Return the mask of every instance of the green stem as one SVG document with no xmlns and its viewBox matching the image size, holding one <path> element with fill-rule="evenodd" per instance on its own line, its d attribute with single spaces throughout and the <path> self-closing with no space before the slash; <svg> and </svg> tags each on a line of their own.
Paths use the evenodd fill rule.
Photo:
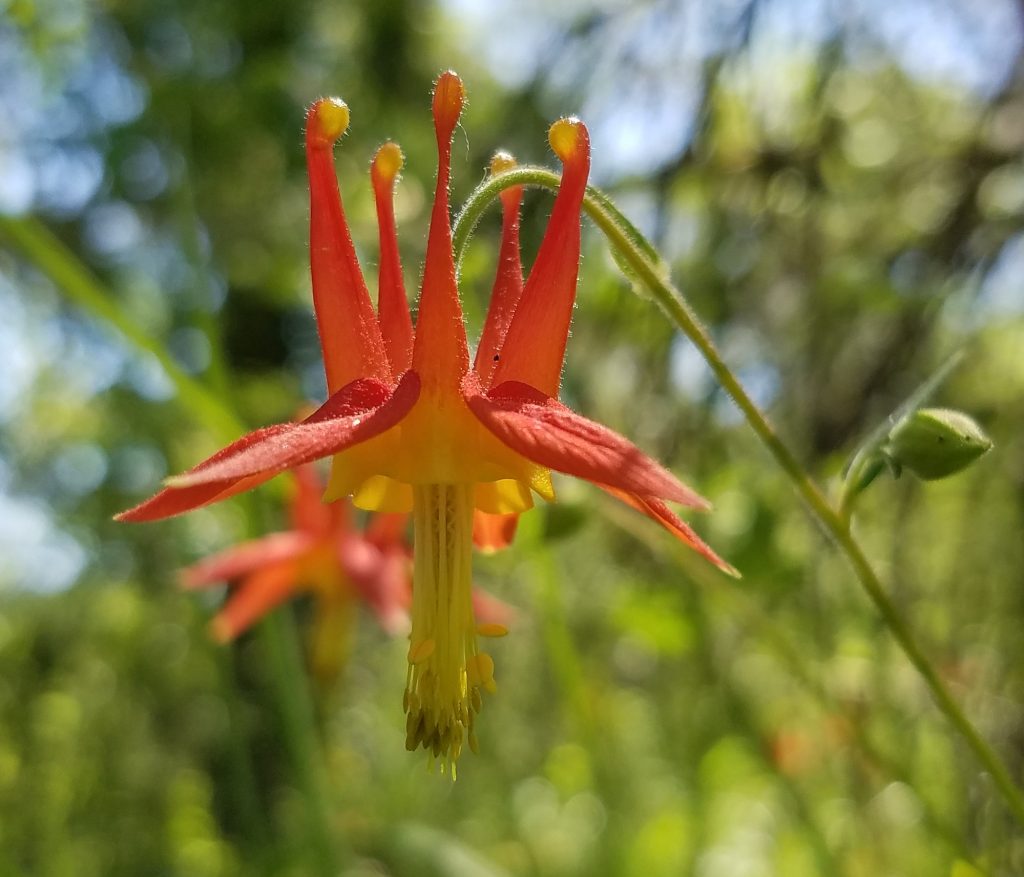
<svg viewBox="0 0 1024 877">
<path fill-rule="evenodd" d="M 960 708 L 885 591 L 883 585 L 841 514 L 834 508 L 781 439 L 723 359 L 705 328 L 653 254 L 653 248 L 603 194 L 589 186 L 583 207 L 624 262 L 681 331 L 696 346 L 718 380 L 744 414 L 744 418 L 787 476 L 814 516 L 845 555 L 864 591 L 874 604 L 886 626 L 926 684 L 938 706 L 991 777 L 1015 818 L 1024 827 L 1024 798 L 1005 765 Z M 523 167 L 487 179 L 471 195 L 456 222 L 453 234 L 457 264 L 477 222 L 490 202 L 504 189 L 516 185 L 558 188 L 560 176 L 543 168 Z"/>
<path fill-rule="evenodd" d="M 340 850 L 340 834 L 333 831 L 331 794 L 313 722 L 313 707 L 308 686 L 301 683 L 306 677 L 301 658 L 301 652 L 290 608 L 286 606 L 267 616 L 261 624 L 258 633 L 263 647 L 269 658 L 275 693 L 280 706 L 285 728 L 285 734 L 301 794 L 304 798 L 311 818 L 307 827 L 312 848 L 311 855 L 317 862 L 317 872 L 327 877 L 338 873 Z"/>
</svg>

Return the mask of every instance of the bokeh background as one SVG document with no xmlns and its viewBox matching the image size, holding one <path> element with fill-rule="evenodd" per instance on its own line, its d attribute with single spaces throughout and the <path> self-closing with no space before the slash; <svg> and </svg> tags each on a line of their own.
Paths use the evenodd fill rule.
<svg viewBox="0 0 1024 877">
<path fill-rule="evenodd" d="M 392 136 L 408 156 L 396 210 L 410 287 L 422 256 L 434 164 L 428 93 L 435 74 L 450 65 L 463 75 L 471 98 L 456 139 L 455 204 L 479 182 L 494 148 L 552 165 L 545 128 L 559 114 L 578 113 L 592 128 L 596 181 L 657 244 L 728 359 L 813 475 L 831 488 L 858 442 L 955 349 L 968 355 L 936 399 L 975 414 L 996 448 L 966 474 L 936 484 L 882 478 L 862 501 L 856 531 L 941 675 L 1020 782 L 1024 777 L 1024 236 L 1024 9 L 1014 0 L 714 0 L 480 3 L 463 0 L 254 3 L 196 0 L 1 0 L 0 34 L 0 873 L 15 875 L 731 875 L 1007 875 L 1024 873 L 1024 843 L 987 778 L 949 728 L 845 567 L 689 344 L 617 272 L 602 238 L 589 226 L 563 397 L 578 410 L 627 434 L 710 497 L 717 508 L 694 524 L 745 576 L 728 581 L 646 521 L 579 484 L 559 483 L 562 503 L 527 514 L 513 550 L 476 561 L 477 582 L 518 608 L 512 634 L 494 647 L 500 691 L 482 715 L 480 756 L 464 755 L 455 785 L 403 750 L 404 649 L 363 614 L 348 664 L 333 685 L 313 685 L 303 667 L 309 608 L 300 601 L 230 647 L 211 642 L 206 629 L 223 593 L 182 594 L 177 570 L 212 551 L 282 524 L 280 488 L 152 526 L 115 525 L 111 517 L 220 444 L 217 426 L 232 416 L 253 427 L 284 419 L 325 393 L 309 293 L 302 114 L 313 97 L 338 92 L 351 105 L 353 124 L 336 158 L 348 210 L 372 284 L 376 234 L 366 169 L 375 146 Z M 496 257 L 497 211 L 493 210 L 468 251 L 462 286 L 471 334 L 479 327 Z M 208 411 L 181 399 L 155 353 L 168 357 L 218 400 Z M 527 193 L 523 249 L 532 259 L 551 197 Z"/>
</svg>

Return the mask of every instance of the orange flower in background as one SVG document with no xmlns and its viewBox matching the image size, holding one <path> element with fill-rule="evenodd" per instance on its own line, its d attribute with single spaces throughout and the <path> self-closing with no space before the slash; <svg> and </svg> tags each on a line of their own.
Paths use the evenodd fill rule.
<svg viewBox="0 0 1024 877">
<path fill-rule="evenodd" d="M 368 605 L 387 634 L 405 633 L 409 627 L 408 609 L 411 598 L 410 552 L 404 540 L 407 515 L 373 515 L 364 532 L 355 528 L 348 502 L 322 503 L 323 485 L 310 465 L 295 470 L 296 489 L 289 505 L 291 529 L 237 545 L 203 560 L 182 571 L 182 585 L 189 589 L 201 589 L 226 581 L 232 584 L 230 595 L 210 626 L 215 637 L 222 642 L 233 640 L 269 612 L 287 600 L 309 593 L 316 600 L 310 655 L 313 669 L 321 678 L 333 679 L 346 656 L 357 603 Z"/>
<path fill-rule="evenodd" d="M 332 159 L 333 145 L 348 127 L 349 109 L 338 99 L 321 99 L 306 116 L 306 149 L 311 191 L 311 261 L 314 301 L 331 398 L 305 421 L 258 429 L 167 484 L 156 496 L 118 517 L 140 522 L 168 517 L 242 492 L 285 470 L 328 456 L 334 457 L 326 501 L 348 496 L 362 509 L 413 513 L 415 550 L 411 640 L 405 702 L 408 749 L 423 747 L 453 769 L 465 742 L 476 750 L 475 719 L 482 706 L 481 691 L 495 691 L 493 660 L 478 647 L 477 635 L 493 632 L 477 624 L 470 595 L 472 539 L 493 548 L 508 542 L 517 515 L 533 506 L 533 492 L 552 502 L 551 470 L 586 479 L 644 513 L 723 570 L 732 571 L 666 504 L 666 500 L 705 510 L 708 503 L 620 435 L 569 410 L 557 398 L 575 296 L 580 254 L 580 214 L 591 161 L 587 128 L 578 119 L 564 118 L 551 125 L 548 141 L 563 164 L 562 180 L 538 255 L 524 284 L 518 250 L 519 192 L 505 192 L 501 256 L 495 286 L 475 361 L 471 364 L 454 265 L 448 195 L 452 136 L 465 102 L 462 81 L 448 71 L 436 83 L 432 107 L 440 161 L 414 332 L 402 280 L 392 208 L 393 188 L 403 162 L 399 147 L 389 142 L 378 150 L 371 170 L 379 218 L 381 251 L 377 313 L 366 289 L 344 215 Z"/>
</svg>

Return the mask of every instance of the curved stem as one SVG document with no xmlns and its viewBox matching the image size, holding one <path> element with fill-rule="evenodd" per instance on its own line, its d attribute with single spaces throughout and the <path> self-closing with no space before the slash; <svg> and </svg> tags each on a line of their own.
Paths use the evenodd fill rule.
<svg viewBox="0 0 1024 877">
<path fill-rule="evenodd" d="M 687 338 L 695 345 L 721 385 L 735 401 L 750 426 L 795 487 L 811 513 L 845 555 L 858 580 L 902 650 L 923 679 L 937 705 L 974 754 L 979 763 L 988 772 L 1016 820 L 1024 827 L 1024 797 L 1001 759 L 973 725 L 949 691 L 892 602 L 841 512 L 835 509 L 782 440 L 723 359 L 706 329 L 673 283 L 648 242 L 600 191 L 589 186 L 583 207 L 630 270 Z M 472 193 L 456 222 L 453 234 L 457 265 L 472 231 L 488 205 L 505 187 L 519 185 L 557 188 L 560 176 L 544 168 L 522 167 L 489 178 Z"/>
</svg>

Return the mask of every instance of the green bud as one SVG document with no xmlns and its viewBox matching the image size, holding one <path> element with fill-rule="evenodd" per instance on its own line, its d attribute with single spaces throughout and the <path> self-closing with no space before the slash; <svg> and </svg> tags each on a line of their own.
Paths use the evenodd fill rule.
<svg viewBox="0 0 1024 877">
<path fill-rule="evenodd" d="M 927 408 L 917 410 L 898 422 L 889 434 L 884 451 L 897 467 L 905 467 L 924 480 L 940 479 L 961 471 L 992 448 L 992 442 L 975 421 L 964 413 L 949 409 Z"/>
</svg>

